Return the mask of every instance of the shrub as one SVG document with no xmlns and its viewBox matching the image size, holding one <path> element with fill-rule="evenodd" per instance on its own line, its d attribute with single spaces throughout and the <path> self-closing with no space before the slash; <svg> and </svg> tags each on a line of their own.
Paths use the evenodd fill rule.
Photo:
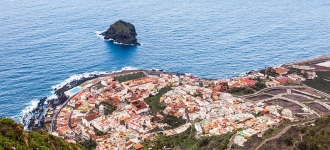
<svg viewBox="0 0 330 150">
<path fill-rule="evenodd" d="M 294 142 L 292 137 L 287 137 L 284 139 L 284 144 L 285 142 L 286 146 L 289 146 L 293 145 L 293 141 Z"/>
</svg>

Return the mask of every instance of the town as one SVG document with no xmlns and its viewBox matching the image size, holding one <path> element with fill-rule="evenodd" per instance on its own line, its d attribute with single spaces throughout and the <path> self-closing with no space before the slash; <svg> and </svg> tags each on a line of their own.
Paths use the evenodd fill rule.
<svg viewBox="0 0 330 150">
<path fill-rule="evenodd" d="M 44 115 L 45 129 L 52 134 L 65 138 L 68 142 L 76 142 L 92 140 L 97 143 L 96 149 L 100 150 L 107 149 L 143 149 L 145 141 L 155 141 L 158 135 L 174 136 L 182 133 L 189 129 L 195 130 L 195 138 L 199 138 L 209 136 L 225 134 L 236 131 L 228 144 L 228 148 L 233 144 L 243 146 L 251 136 L 256 135 L 260 138 L 268 130 L 285 122 L 306 122 L 319 117 L 330 114 L 329 94 L 306 85 L 304 81 L 311 80 L 317 77 L 316 71 L 330 70 L 329 60 L 311 60 L 318 63 L 303 62 L 288 64 L 278 67 L 270 67 L 263 70 L 253 71 L 242 77 L 223 79 L 207 79 L 185 74 L 170 73 L 159 70 L 133 70 L 110 74 L 105 74 L 85 82 L 64 92 L 67 99 L 64 103 L 49 105 Z"/>
</svg>

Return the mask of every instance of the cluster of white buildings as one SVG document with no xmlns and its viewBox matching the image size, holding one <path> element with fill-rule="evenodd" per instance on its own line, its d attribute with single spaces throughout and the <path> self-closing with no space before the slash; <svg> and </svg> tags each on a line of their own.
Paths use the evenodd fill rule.
<svg viewBox="0 0 330 150">
<path fill-rule="evenodd" d="M 191 122 L 195 121 L 194 125 L 198 135 L 207 136 L 223 134 L 236 130 L 242 130 L 241 137 L 245 139 L 254 134 L 260 133 L 264 131 L 269 127 L 279 122 L 283 118 L 291 118 L 290 110 L 281 109 L 281 113 L 277 112 L 280 108 L 273 106 L 268 106 L 261 104 L 256 105 L 221 91 L 225 88 L 219 85 L 225 81 L 202 80 L 197 77 L 191 76 L 167 74 L 163 73 L 158 76 L 149 76 L 128 81 L 122 83 L 115 81 L 113 76 L 102 77 L 88 81 L 80 85 L 81 90 L 72 97 L 65 108 L 61 110 L 58 120 L 58 134 L 67 137 L 73 138 L 81 137 L 87 140 L 91 138 L 96 141 L 98 150 L 109 149 L 139 149 L 143 147 L 140 143 L 144 140 L 154 140 L 155 133 L 150 133 L 150 130 L 163 127 L 169 125 L 153 122 L 154 117 L 161 118 L 171 115 L 181 118 L 187 121 L 186 127 L 182 129 L 187 129 Z M 160 89 L 171 86 L 173 90 L 169 91 L 160 98 L 159 102 L 167 107 L 162 111 L 163 115 L 157 113 L 157 116 L 150 115 L 150 106 L 143 100 L 151 95 L 156 95 Z M 228 80 L 228 86 L 245 86 L 254 85 L 255 81 L 245 78 L 240 78 L 236 80 Z M 110 114 L 106 114 L 109 105 L 118 107 Z M 258 112 L 263 112 L 264 116 L 255 117 Z M 100 132 L 104 134 L 98 135 L 94 132 Z M 66 123 L 70 120 L 70 124 Z"/>
</svg>

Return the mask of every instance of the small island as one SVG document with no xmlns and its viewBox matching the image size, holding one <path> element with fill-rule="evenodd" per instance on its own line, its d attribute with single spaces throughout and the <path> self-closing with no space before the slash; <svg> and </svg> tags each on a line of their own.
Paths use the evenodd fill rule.
<svg viewBox="0 0 330 150">
<path fill-rule="evenodd" d="M 108 40 L 112 40 L 117 43 L 124 44 L 136 45 L 140 45 L 140 43 L 138 43 L 136 38 L 137 34 L 134 26 L 130 23 L 120 20 L 119 20 L 112 24 L 108 30 L 100 34 L 101 35 L 102 35 L 104 39 Z"/>
</svg>

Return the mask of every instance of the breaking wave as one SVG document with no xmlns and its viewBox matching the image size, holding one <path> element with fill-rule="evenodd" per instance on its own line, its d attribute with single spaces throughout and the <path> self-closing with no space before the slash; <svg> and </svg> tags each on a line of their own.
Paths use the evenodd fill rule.
<svg viewBox="0 0 330 150">
<path fill-rule="evenodd" d="M 15 120 L 21 120 L 21 123 L 25 125 L 29 124 L 29 121 L 32 116 L 33 116 L 32 112 L 36 107 L 37 109 L 38 104 L 40 100 L 34 99 L 35 100 L 30 101 L 29 105 L 24 109 L 23 109 L 19 115 L 16 115 L 12 117 Z M 26 127 L 25 128 L 26 130 Z"/>
</svg>

